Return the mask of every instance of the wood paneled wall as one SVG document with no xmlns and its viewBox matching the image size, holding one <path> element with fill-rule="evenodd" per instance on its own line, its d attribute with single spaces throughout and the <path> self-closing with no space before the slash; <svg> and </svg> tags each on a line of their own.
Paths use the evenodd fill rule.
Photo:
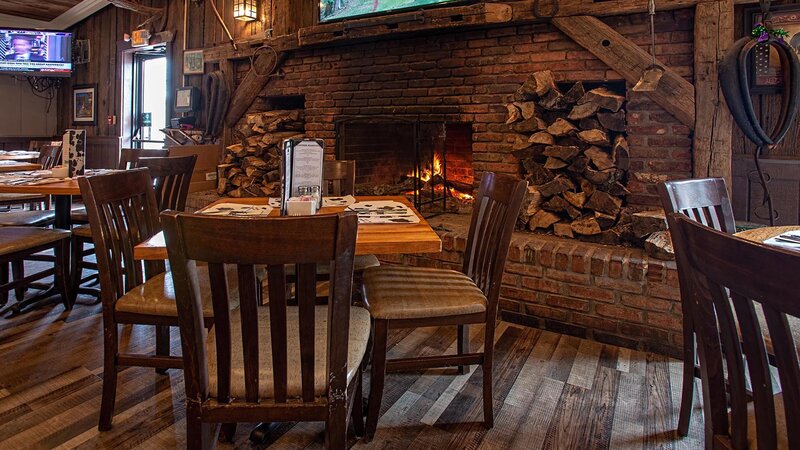
<svg viewBox="0 0 800 450">
<path fill-rule="evenodd" d="M 72 78 L 59 92 L 59 131 L 71 127 L 70 118 L 72 103 L 72 84 L 98 84 L 98 124 L 86 128 L 89 136 L 120 136 L 119 85 L 117 43 L 123 39 L 124 33 L 128 33 L 146 18 L 130 11 L 109 6 L 72 28 L 76 39 L 89 39 L 91 43 L 91 63 L 77 66 Z M 182 51 L 184 47 L 184 11 L 187 11 L 186 48 L 191 50 L 215 46 L 227 42 L 228 38 L 215 16 L 212 7 L 212 0 L 205 0 L 199 3 L 192 0 L 141 0 L 142 4 L 156 6 L 168 4 L 168 19 L 166 30 L 174 32 L 175 38 L 171 45 L 173 58 L 170 65 L 172 89 L 186 85 L 201 86 L 202 75 L 182 76 Z M 219 12 L 235 38 L 244 38 L 267 32 L 270 27 L 270 7 L 282 18 L 276 26 L 277 35 L 295 31 L 315 19 L 314 0 L 262 0 L 259 9 L 260 20 L 247 23 L 233 20 L 233 0 L 215 0 Z M 106 119 L 110 116 L 117 116 L 117 124 L 109 125 Z"/>
</svg>

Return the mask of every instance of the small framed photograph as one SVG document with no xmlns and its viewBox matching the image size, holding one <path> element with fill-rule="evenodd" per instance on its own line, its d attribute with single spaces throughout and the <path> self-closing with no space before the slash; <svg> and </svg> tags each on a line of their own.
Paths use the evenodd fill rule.
<svg viewBox="0 0 800 450">
<path fill-rule="evenodd" d="M 204 74 L 204 63 L 203 50 L 186 50 L 183 55 L 183 71 L 184 75 Z"/>
<path fill-rule="evenodd" d="M 97 108 L 96 95 L 97 88 L 94 83 L 89 85 L 77 85 L 73 86 L 73 106 L 72 123 L 75 125 L 96 125 Z"/>
<path fill-rule="evenodd" d="M 775 50 L 765 45 L 759 45 L 754 49 L 751 63 L 755 69 L 751 71 L 751 92 L 760 94 L 777 93 L 782 92 L 783 81 L 778 54 Z M 800 49 L 800 5 L 796 4 L 774 6 L 771 20 L 773 28 L 783 28 L 788 34 L 786 41 L 797 53 Z M 763 20 L 762 14 L 759 8 L 747 8 L 751 28 Z"/>
</svg>

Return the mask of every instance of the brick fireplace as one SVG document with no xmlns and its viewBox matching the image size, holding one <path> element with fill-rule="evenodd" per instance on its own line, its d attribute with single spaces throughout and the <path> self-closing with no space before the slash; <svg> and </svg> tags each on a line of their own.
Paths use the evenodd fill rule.
<svg viewBox="0 0 800 450">
<path fill-rule="evenodd" d="M 328 157 L 349 157 L 360 142 L 349 140 L 343 149 L 341 119 L 392 117 L 410 123 L 459 124 L 459 131 L 448 130 L 447 155 L 470 145 L 458 168 L 448 160 L 448 178 L 471 184 L 485 170 L 522 176 L 522 166 L 512 150 L 517 135 L 506 123 L 506 103 L 513 101 L 514 92 L 536 71 L 551 70 L 560 85 L 581 82 L 591 86 L 606 83 L 625 88 L 630 165 L 627 180 L 627 205 L 637 211 L 659 206 L 656 185 L 663 180 L 691 177 L 691 130 L 643 94 L 631 92 L 622 77 L 548 23 L 491 28 L 297 51 L 284 62 L 281 77 L 276 77 L 260 95 L 264 98 L 304 97 L 305 135 L 324 140 Z M 502 318 L 609 342 L 678 355 L 680 347 L 680 308 L 674 262 L 654 260 L 635 248 L 587 243 L 519 231 L 513 244 L 502 292 Z M 657 57 L 682 76 L 693 78 L 693 9 L 657 13 Z M 405 255 L 385 262 L 458 267 L 466 230 L 448 215 L 439 217 L 446 251 L 439 255 Z M 646 14 L 603 18 L 610 27 L 645 49 L 649 42 Z M 365 155 L 357 156 L 359 183 L 372 183 L 378 178 L 399 177 L 409 172 L 401 159 L 387 173 L 381 164 L 371 164 Z M 408 156 L 407 146 L 414 144 L 398 129 L 381 132 L 382 151 Z M 344 130 L 348 140 L 355 128 Z M 243 75 L 248 68 L 245 64 L 238 68 Z M 385 154 L 371 156 L 384 160 Z"/>
</svg>

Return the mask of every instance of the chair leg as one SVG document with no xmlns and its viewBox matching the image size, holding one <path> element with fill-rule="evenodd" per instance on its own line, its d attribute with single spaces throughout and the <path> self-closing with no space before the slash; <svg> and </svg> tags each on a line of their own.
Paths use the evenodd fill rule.
<svg viewBox="0 0 800 450">
<path fill-rule="evenodd" d="M 220 430 L 220 423 L 201 422 L 199 411 L 191 411 L 195 408 L 187 407 L 186 422 L 187 429 L 186 432 L 186 448 L 194 450 L 209 450 L 215 448 Z"/>
<path fill-rule="evenodd" d="M 690 315 L 684 307 L 683 330 L 683 373 L 681 402 L 677 430 L 678 434 L 683 437 L 687 436 L 692 412 L 695 381 L 696 348 L 695 343 L 695 335 Z"/>
<path fill-rule="evenodd" d="M 9 272 L 10 268 L 9 263 L 2 263 L 0 266 L 0 285 L 6 285 L 9 281 Z M 9 296 L 9 292 L 7 289 L 3 289 L 0 293 L 0 305 L 4 305 L 7 304 Z"/>
<path fill-rule="evenodd" d="M 337 450 L 347 448 L 347 411 L 346 402 L 341 403 L 346 403 L 336 408 L 329 408 L 329 414 L 326 421 L 325 438 L 325 448 L 329 450 Z"/>
<path fill-rule="evenodd" d="M 371 381 L 367 415 L 366 428 L 364 437 L 366 442 L 371 441 L 375 434 L 378 420 L 381 408 L 382 397 L 386 372 L 387 345 L 388 335 L 388 320 L 375 320 L 373 334 L 373 343 Z"/>
<path fill-rule="evenodd" d="M 68 282 L 69 274 L 69 239 L 62 239 L 56 246 L 54 250 L 55 258 L 54 269 L 55 267 L 55 276 L 54 278 L 55 284 L 61 295 L 64 306 L 66 310 L 70 310 L 74 303 L 75 299 L 73 295 Z"/>
<path fill-rule="evenodd" d="M 71 250 L 71 266 L 70 287 L 71 291 L 77 295 L 80 287 L 80 282 L 83 271 L 83 263 L 82 254 L 84 246 L 82 240 L 73 236 Z"/>
<path fill-rule="evenodd" d="M 493 324 L 487 323 L 486 328 L 487 330 L 485 339 L 483 361 L 482 367 L 483 371 L 483 392 L 484 426 L 489 429 L 493 427 L 494 423 L 493 408 L 493 361 L 494 339 L 494 328 Z"/>
<path fill-rule="evenodd" d="M 170 352 L 170 326 L 156 325 L 156 355 L 161 356 L 169 356 Z M 156 372 L 160 374 L 166 374 L 168 369 L 164 368 L 157 368 Z"/>
<path fill-rule="evenodd" d="M 20 280 L 25 277 L 24 264 L 24 260 L 18 260 L 11 263 L 12 271 L 14 280 Z M 15 294 L 18 301 L 23 301 L 24 297 L 27 290 L 25 287 L 19 287 L 15 289 Z"/>
<path fill-rule="evenodd" d="M 357 381 L 356 379 L 357 386 L 354 395 L 351 418 L 353 426 L 354 433 L 357 438 L 363 437 L 365 432 L 363 408 L 363 374 L 360 369 L 357 374 Z"/>
<path fill-rule="evenodd" d="M 110 313 L 105 313 L 104 322 L 104 363 L 102 395 L 99 424 L 98 429 L 101 431 L 106 431 L 111 429 L 115 403 L 117 380 L 117 373 L 116 358 L 118 351 L 118 335 L 117 324 L 109 317 Z"/>
<path fill-rule="evenodd" d="M 218 441 L 222 442 L 226 442 L 230 443 L 234 442 L 237 427 L 237 423 L 225 423 L 221 425 Z"/>
<path fill-rule="evenodd" d="M 461 355 L 470 353 L 469 329 L 469 325 L 458 325 L 457 338 L 458 354 Z M 459 374 L 465 374 L 469 372 L 471 366 L 459 366 L 458 369 Z"/>
</svg>

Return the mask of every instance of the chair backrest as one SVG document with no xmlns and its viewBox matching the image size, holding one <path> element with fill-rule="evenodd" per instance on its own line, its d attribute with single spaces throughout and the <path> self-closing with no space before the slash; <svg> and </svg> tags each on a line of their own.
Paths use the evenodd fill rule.
<svg viewBox="0 0 800 450">
<path fill-rule="evenodd" d="M 158 209 L 151 179 L 147 169 L 135 169 L 129 171 L 86 177 L 79 177 L 78 181 L 91 227 L 101 285 L 101 297 L 105 307 L 110 306 L 120 297 L 144 281 L 142 262 L 133 259 L 133 248 L 137 245 L 160 231 Z M 145 265 L 148 277 L 164 271 L 164 263 L 160 261 L 148 261 Z"/>
<path fill-rule="evenodd" d="M 45 145 L 39 148 L 39 155 L 37 163 L 41 165 L 43 170 L 48 170 L 59 164 L 61 162 L 62 148 L 61 146 L 53 145 Z"/>
<path fill-rule="evenodd" d="M 354 160 L 326 160 L 323 164 L 323 194 L 333 196 L 355 195 L 355 184 L 356 164 Z"/>
<path fill-rule="evenodd" d="M 463 272 L 471 278 L 489 299 L 488 320 L 493 321 L 496 313 L 501 281 L 510 242 L 516 221 L 528 183 L 509 176 L 495 174 L 491 172 L 483 172 L 479 190 L 475 199 L 465 253 Z"/>
<path fill-rule="evenodd" d="M 668 181 L 658 186 L 662 205 L 667 214 L 678 212 L 683 214 L 692 219 L 717 230 L 729 233 L 735 233 L 734 217 L 725 181 L 721 178 L 707 178 L 672 181 Z"/>
<path fill-rule="evenodd" d="M 49 145 L 54 145 L 61 146 L 61 141 L 54 141 L 48 140 L 44 141 L 40 140 L 30 140 L 29 143 L 28 150 L 33 151 L 39 151 L 43 147 Z"/>
<path fill-rule="evenodd" d="M 756 425 L 757 443 L 749 448 L 775 449 L 780 436 L 788 436 L 788 448 L 800 448 L 800 371 L 796 349 L 786 316 L 800 317 L 800 291 L 793 281 L 800 271 L 800 252 L 790 251 L 755 243 L 706 227 L 679 214 L 673 214 L 675 225 L 673 233 L 679 235 L 689 250 L 686 259 L 697 282 L 705 281 L 711 296 L 695 295 L 693 308 L 703 386 L 703 402 L 707 443 L 727 442 L 727 448 L 747 449 L 748 401 L 746 369 L 749 375 Z M 783 396 L 786 429 L 776 431 L 776 414 L 769 362 L 764 339 L 765 332 L 771 338 Z M 755 310 L 762 307 L 768 330 L 762 330 Z"/>
<path fill-rule="evenodd" d="M 121 149 L 120 155 L 120 159 L 118 167 L 119 170 L 125 170 L 138 167 L 138 160 L 142 157 L 169 157 L 169 149 Z"/>
<path fill-rule="evenodd" d="M 198 155 L 179 157 L 140 157 L 136 166 L 148 168 L 150 175 L 153 180 L 157 203 L 160 211 L 169 209 L 179 211 L 184 210 L 193 171 Z"/>
<path fill-rule="evenodd" d="M 302 386 L 302 402 L 316 402 L 314 377 L 315 351 L 315 328 L 316 266 L 320 263 L 332 263 L 331 286 L 327 310 L 328 323 L 337 325 L 327 327 L 327 371 L 324 392 L 341 397 L 346 389 L 349 320 L 352 285 L 353 260 L 358 219 L 351 213 L 310 217 L 252 218 L 211 217 L 167 211 L 161 214 L 174 282 L 182 339 L 187 398 L 206 400 L 209 396 L 209 366 L 201 302 L 196 270 L 208 270 L 213 304 L 218 380 L 216 400 L 221 403 L 230 403 L 232 339 L 240 335 L 245 379 L 232 381 L 244 385 L 246 394 L 243 400 L 248 403 L 259 403 L 259 383 L 271 383 L 274 404 L 286 404 L 288 383 L 300 379 Z M 259 335 L 259 284 L 254 265 L 267 265 L 269 291 L 269 326 L 272 357 L 270 361 L 259 361 L 259 346 L 267 344 Z M 287 297 L 284 264 L 296 264 L 299 330 L 287 335 L 287 308 Z M 236 264 L 239 295 L 240 332 L 232 332 L 225 264 Z M 302 373 L 287 373 L 287 358 L 299 358 Z M 299 340 L 300 355 L 287 355 L 288 339 Z M 264 366 L 272 368 L 272 380 L 258 379 Z M 327 395 L 331 401 L 338 401 L 335 396 Z M 197 265 L 206 261 L 207 266 Z"/>
</svg>

